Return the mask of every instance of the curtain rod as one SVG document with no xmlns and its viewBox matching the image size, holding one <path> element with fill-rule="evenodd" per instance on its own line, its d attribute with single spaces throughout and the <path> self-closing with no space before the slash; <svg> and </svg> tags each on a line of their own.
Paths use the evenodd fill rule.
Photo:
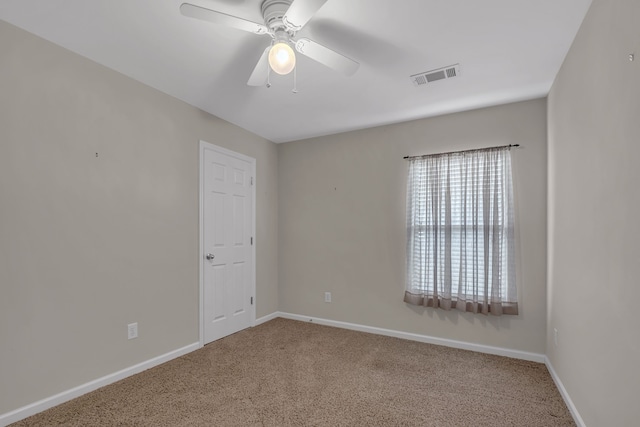
<svg viewBox="0 0 640 427">
<path fill-rule="evenodd" d="M 429 157 L 434 156 L 438 156 L 452 154 L 472 152 L 489 150 L 494 149 L 505 148 L 520 147 L 520 144 L 510 144 L 508 145 L 491 147 L 475 149 L 464 150 L 448 152 L 443 153 L 429 154 L 414 156 L 408 156 L 402 157 L 405 159 L 416 159 Z"/>
</svg>

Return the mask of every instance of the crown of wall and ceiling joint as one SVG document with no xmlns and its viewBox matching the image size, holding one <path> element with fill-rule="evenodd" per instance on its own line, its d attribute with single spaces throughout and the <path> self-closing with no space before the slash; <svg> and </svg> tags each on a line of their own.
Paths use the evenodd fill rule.
<svg viewBox="0 0 640 427">
<path fill-rule="evenodd" d="M 414 86 L 421 86 L 425 85 L 441 80 L 449 79 L 460 75 L 460 64 L 455 64 L 449 66 L 416 74 L 409 76 Z"/>
</svg>

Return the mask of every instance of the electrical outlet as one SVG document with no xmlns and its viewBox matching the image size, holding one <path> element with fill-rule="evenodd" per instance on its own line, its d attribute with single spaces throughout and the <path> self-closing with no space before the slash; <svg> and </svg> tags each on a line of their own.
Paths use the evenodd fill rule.
<svg viewBox="0 0 640 427">
<path fill-rule="evenodd" d="M 557 347 L 558 345 L 558 329 L 556 328 L 554 328 L 554 346 Z"/>
<path fill-rule="evenodd" d="M 330 303 L 331 301 L 331 293 L 329 292 L 325 292 L 325 301 L 326 303 Z"/>
<path fill-rule="evenodd" d="M 137 322 L 135 323 L 128 324 L 128 340 L 133 339 L 138 337 L 138 324 Z"/>
</svg>

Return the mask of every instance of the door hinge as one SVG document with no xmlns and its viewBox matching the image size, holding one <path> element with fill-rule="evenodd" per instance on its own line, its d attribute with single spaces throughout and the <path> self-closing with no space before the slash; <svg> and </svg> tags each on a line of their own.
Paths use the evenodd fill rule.
<svg viewBox="0 0 640 427">
<path fill-rule="evenodd" d="M 255 178 L 251 177 L 250 179 L 250 183 L 252 186 L 254 182 L 253 179 Z"/>
<path fill-rule="evenodd" d="M 250 237 L 250 244 L 253 245 L 253 237 Z"/>
<path fill-rule="evenodd" d="M 250 298 L 251 302 L 251 305 L 253 305 L 253 297 Z"/>
</svg>

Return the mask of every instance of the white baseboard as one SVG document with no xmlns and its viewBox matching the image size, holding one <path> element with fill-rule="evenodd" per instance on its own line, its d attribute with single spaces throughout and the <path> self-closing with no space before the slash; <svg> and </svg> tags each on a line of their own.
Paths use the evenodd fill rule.
<svg viewBox="0 0 640 427">
<path fill-rule="evenodd" d="M 200 343 L 194 343 L 189 345 L 156 357 L 140 363 L 81 385 L 25 406 L 4 414 L 0 414 L 0 426 L 5 426 L 73 399 L 107 385 L 161 364 L 191 352 L 200 348 Z"/>
<path fill-rule="evenodd" d="M 573 403 L 569 395 L 562 382 L 555 371 L 549 359 L 545 355 L 545 364 L 549 372 L 567 406 L 575 422 L 578 427 L 586 427 L 586 426 L 577 409 Z"/>
<path fill-rule="evenodd" d="M 254 326 L 256 326 L 274 319 L 281 316 L 279 312 L 274 312 L 270 314 L 259 318 L 255 320 L 255 322 Z"/>
<path fill-rule="evenodd" d="M 289 319 L 317 323 L 323 325 L 376 334 L 432 344 L 491 354 L 530 361 L 541 363 L 545 363 L 545 355 L 541 354 L 490 346 L 423 335 L 369 326 L 307 316 L 282 312 L 278 312 L 275 317 L 280 317 Z"/>
</svg>

